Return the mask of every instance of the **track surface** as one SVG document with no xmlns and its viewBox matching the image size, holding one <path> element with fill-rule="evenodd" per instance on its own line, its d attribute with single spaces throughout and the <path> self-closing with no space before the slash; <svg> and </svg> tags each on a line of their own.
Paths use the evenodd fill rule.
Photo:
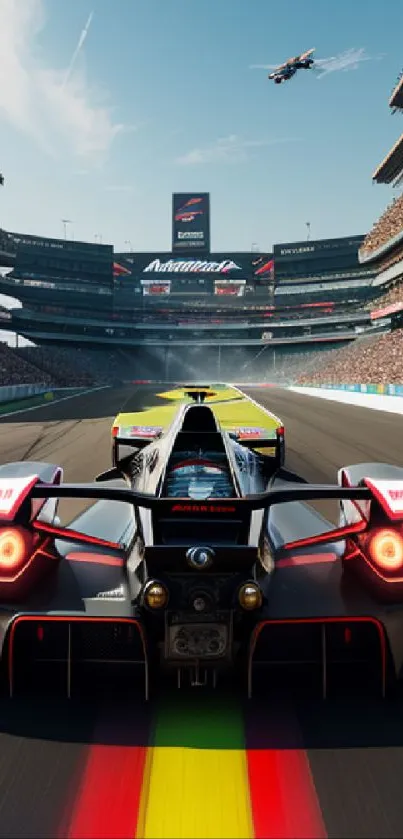
<svg viewBox="0 0 403 839">
<path fill-rule="evenodd" d="M 133 743 L 131 770 L 134 774 L 142 753 L 138 747 L 147 743 L 148 721 L 132 708 L 127 718 L 123 711 L 114 719 L 90 708 L 77 710 L 41 705 L 32 707 L 24 720 L 17 705 L 9 709 L 5 702 L 0 708 L 0 837 L 94 837 L 94 827 L 80 822 L 79 802 L 84 796 L 85 778 L 92 772 L 98 786 L 91 799 L 93 808 L 104 806 L 116 779 L 114 802 L 118 820 L 133 792 L 120 763 L 122 744 Z M 275 707 L 256 708 L 253 721 L 247 724 L 248 748 L 285 750 L 306 749 L 328 837 L 401 837 L 403 833 L 403 798 L 400 787 L 403 776 L 403 705 L 380 705 L 368 702 L 365 707 L 331 702 L 317 705 L 300 703 L 279 713 Z M 281 417 L 286 427 L 287 467 L 310 480 L 334 482 L 337 468 L 344 464 L 371 460 L 392 461 L 403 466 L 402 417 L 294 394 L 274 388 L 266 391 L 262 389 L 245 389 L 246 393 Z M 64 466 L 66 480 L 87 480 L 110 465 L 110 429 L 113 418 L 119 410 L 135 411 L 155 404 L 155 391 L 149 388 L 125 388 L 86 395 L 16 416 L 14 423 L 0 419 L 0 462 L 25 459 L 50 461 Z M 123 818 L 112 832 L 100 824 L 97 836 L 135 836 L 136 823 Z M 110 776 L 96 774 L 94 760 L 108 747 Z M 291 775 L 287 793 L 298 808 L 298 784 Z M 297 834 L 281 825 L 276 836 L 291 839 Z M 114 777 L 113 760 L 117 763 Z"/>
</svg>

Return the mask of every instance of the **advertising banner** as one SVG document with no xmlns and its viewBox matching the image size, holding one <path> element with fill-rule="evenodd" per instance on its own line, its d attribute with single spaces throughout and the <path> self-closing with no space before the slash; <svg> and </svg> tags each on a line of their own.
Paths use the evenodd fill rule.
<svg viewBox="0 0 403 839">
<path fill-rule="evenodd" d="M 150 281 L 142 280 L 141 284 L 143 287 L 143 295 L 166 295 L 170 293 L 171 289 L 171 281 L 164 282 L 160 281 Z"/>
<path fill-rule="evenodd" d="M 356 255 L 365 237 L 362 235 L 332 239 L 312 240 L 290 243 L 276 244 L 274 247 L 274 257 L 277 262 L 298 260 L 305 259 L 314 259 L 323 256 L 327 257 L 345 255 Z"/>
<path fill-rule="evenodd" d="M 101 244 L 72 240 L 48 238 L 38 236 L 12 233 L 8 235 L 18 250 L 27 249 L 37 249 L 43 251 L 56 251 L 65 253 L 74 252 L 78 252 L 85 253 L 90 258 L 96 255 L 111 258 L 113 253 L 113 245 Z"/>
<path fill-rule="evenodd" d="M 173 255 L 170 251 L 153 253 L 115 253 L 114 271 L 115 277 L 139 279 L 143 276 L 145 280 L 151 274 L 165 278 L 170 275 L 192 276 L 197 275 L 219 275 L 223 278 L 242 280 L 247 279 L 262 284 L 267 284 L 271 282 L 273 277 L 273 263 L 272 254 L 254 254 L 249 252 L 215 253 L 210 253 L 206 255 L 197 255 L 189 251 L 185 256 Z"/>
<path fill-rule="evenodd" d="M 174 193 L 172 197 L 172 253 L 210 253 L 210 193 Z"/>
</svg>

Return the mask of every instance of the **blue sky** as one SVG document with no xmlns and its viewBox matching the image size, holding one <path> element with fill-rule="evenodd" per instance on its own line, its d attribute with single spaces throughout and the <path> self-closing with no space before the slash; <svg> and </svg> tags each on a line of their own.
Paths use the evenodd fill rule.
<svg viewBox="0 0 403 839">
<path fill-rule="evenodd" d="M 212 211 L 212 249 L 219 250 L 247 249 L 256 242 L 263 251 L 277 242 L 304 239 L 309 220 L 313 239 L 366 232 L 393 196 L 391 188 L 372 185 L 371 174 L 402 131 L 400 116 L 390 117 L 387 101 L 402 64 L 403 5 L 400 0 L 345 0 L 286 0 L 75 0 L 0 0 L 0 168 L 7 182 L 0 194 L 0 225 L 6 229 L 59 237 L 62 233 L 62 218 L 71 219 L 74 238 L 92 241 L 99 235 L 119 249 L 150 250 L 171 249 L 170 211 L 172 191 L 210 191 Z M 338 55 L 352 48 L 363 48 L 371 60 L 360 62 L 356 71 L 331 73 L 320 80 L 305 72 L 279 88 L 267 80 L 266 70 L 250 69 L 250 65 L 278 63 L 308 47 L 316 47 L 317 59 Z M 81 34 L 91 12 L 91 25 L 73 67 L 68 71 Z"/>
</svg>

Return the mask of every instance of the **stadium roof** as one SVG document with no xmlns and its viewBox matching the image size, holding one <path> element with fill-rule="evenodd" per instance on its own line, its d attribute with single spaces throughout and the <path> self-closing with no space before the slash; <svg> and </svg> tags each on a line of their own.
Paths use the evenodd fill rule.
<svg viewBox="0 0 403 839">
<path fill-rule="evenodd" d="M 403 70 L 399 79 L 392 93 L 391 97 L 389 101 L 389 106 L 394 109 L 403 109 Z"/>
<path fill-rule="evenodd" d="M 386 156 L 374 173 L 372 178 L 376 183 L 389 184 L 393 183 L 397 186 L 403 175 L 403 133 L 391 150 Z"/>
</svg>

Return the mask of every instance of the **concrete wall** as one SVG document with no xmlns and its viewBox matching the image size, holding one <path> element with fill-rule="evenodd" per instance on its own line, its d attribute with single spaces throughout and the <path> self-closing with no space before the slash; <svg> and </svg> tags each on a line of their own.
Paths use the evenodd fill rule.
<svg viewBox="0 0 403 839">
<path fill-rule="evenodd" d="M 20 385 L 0 386 L 0 403 L 9 402 L 27 398 L 37 395 L 49 393 L 49 400 L 51 400 L 56 392 L 61 395 L 67 395 L 70 393 L 79 392 L 83 388 L 61 388 L 53 389 L 48 386 L 30 384 Z"/>
</svg>

